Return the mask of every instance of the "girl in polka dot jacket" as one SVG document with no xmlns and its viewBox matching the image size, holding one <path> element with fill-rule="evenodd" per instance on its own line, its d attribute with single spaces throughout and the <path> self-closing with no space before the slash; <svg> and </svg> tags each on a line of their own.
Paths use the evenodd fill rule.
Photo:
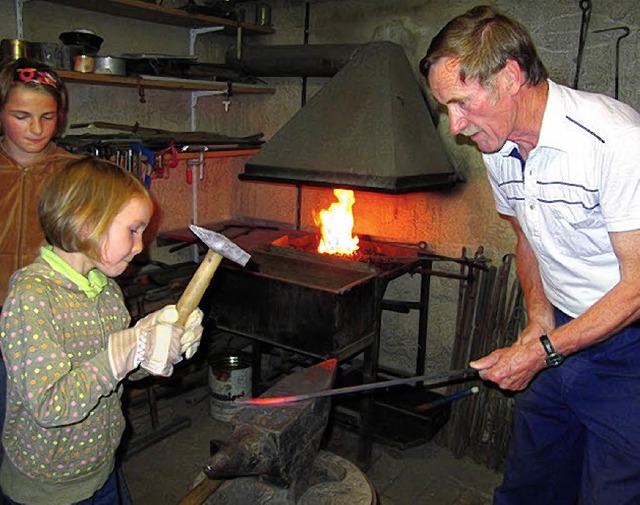
<svg viewBox="0 0 640 505">
<path fill-rule="evenodd" d="M 7 370 L 7 409 L 3 432 L 5 454 L 0 471 L 0 482 L 6 503 L 38 504 L 119 503 L 115 473 L 115 453 L 125 426 L 119 383 L 131 372 L 139 368 L 156 375 L 169 376 L 182 355 L 192 356 L 200 341 L 202 312 L 194 311 L 184 329 L 174 324 L 179 319 L 174 305 L 168 306 L 143 318 L 132 328 L 121 290 L 112 278 L 121 274 L 135 255 L 143 249 L 142 234 L 151 219 L 153 208 L 150 196 L 142 183 L 131 174 L 109 162 L 90 157 L 72 161 L 50 178 L 41 195 L 38 212 L 41 225 L 48 243 L 35 261 L 12 275 L 0 322 L 0 344 Z"/>
</svg>

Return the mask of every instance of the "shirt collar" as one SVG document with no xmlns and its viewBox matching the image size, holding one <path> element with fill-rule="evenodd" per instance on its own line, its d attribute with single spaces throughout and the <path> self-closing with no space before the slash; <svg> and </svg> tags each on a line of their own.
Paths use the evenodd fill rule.
<svg viewBox="0 0 640 505">
<path fill-rule="evenodd" d="M 537 147 L 546 147 L 554 149 L 565 150 L 565 140 L 566 136 L 565 119 L 566 114 L 561 92 L 559 85 L 548 78 L 548 95 Z"/>
<path fill-rule="evenodd" d="M 559 86 L 554 82 L 549 79 L 548 82 L 549 89 L 538 142 L 532 152 L 541 147 L 545 147 L 554 149 L 565 150 L 564 145 L 564 134 L 562 130 L 564 114 L 564 109 Z M 518 149 L 518 144 L 508 139 L 498 153 L 504 157 L 509 157 L 514 148 Z"/>
<path fill-rule="evenodd" d="M 45 246 L 40 249 L 41 257 L 47 262 L 52 269 L 65 276 L 90 298 L 95 298 L 100 294 L 109 281 L 103 273 L 96 269 L 92 269 L 86 277 L 77 271 L 55 253 L 52 246 Z"/>
</svg>

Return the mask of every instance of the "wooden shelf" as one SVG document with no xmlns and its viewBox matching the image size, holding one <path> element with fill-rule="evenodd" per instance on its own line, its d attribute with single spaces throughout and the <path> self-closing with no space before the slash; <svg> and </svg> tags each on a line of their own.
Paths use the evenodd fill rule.
<svg viewBox="0 0 640 505">
<path fill-rule="evenodd" d="M 130 87 L 141 87 L 149 89 L 179 90 L 190 91 L 219 91 L 223 92 L 228 90 L 228 84 L 225 82 L 213 82 L 195 81 L 190 83 L 188 79 L 156 78 L 150 78 L 130 76 L 118 76 L 90 73 L 83 73 L 66 70 L 56 70 L 56 73 L 67 83 L 76 83 Z M 275 88 L 262 85 L 258 85 L 237 83 L 231 83 L 231 90 L 232 94 L 275 94 Z"/>
<path fill-rule="evenodd" d="M 230 19 L 200 14 L 192 14 L 180 9 L 164 7 L 140 0 L 44 0 L 48 2 L 106 14 L 175 26 L 193 28 L 214 27 L 219 26 L 235 30 L 242 27 L 244 34 L 272 34 L 276 31 L 270 26 L 263 26 L 244 22 L 240 22 Z"/>
</svg>

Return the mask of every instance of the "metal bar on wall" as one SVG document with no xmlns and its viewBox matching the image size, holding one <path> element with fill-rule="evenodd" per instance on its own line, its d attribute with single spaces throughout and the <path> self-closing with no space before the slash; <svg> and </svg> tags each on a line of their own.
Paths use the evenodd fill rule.
<svg viewBox="0 0 640 505">
<path fill-rule="evenodd" d="M 16 39 L 23 39 L 23 0 L 15 0 L 15 4 L 16 26 Z"/>
</svg>

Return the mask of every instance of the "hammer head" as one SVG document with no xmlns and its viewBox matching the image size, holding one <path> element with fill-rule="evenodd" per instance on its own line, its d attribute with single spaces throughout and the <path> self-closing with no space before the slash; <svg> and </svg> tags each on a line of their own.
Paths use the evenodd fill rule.
<svg viewBox="0 0 640 505">
<path fill-rule="evenodd" d="M 212 250 L 222 256 L 243 266 L 245 266 L 251 257 L 249 253 L 248 253 L 222 234 L 218 233 L 196 225 L 189 225 L 190 230 Z"/>
</svg>

